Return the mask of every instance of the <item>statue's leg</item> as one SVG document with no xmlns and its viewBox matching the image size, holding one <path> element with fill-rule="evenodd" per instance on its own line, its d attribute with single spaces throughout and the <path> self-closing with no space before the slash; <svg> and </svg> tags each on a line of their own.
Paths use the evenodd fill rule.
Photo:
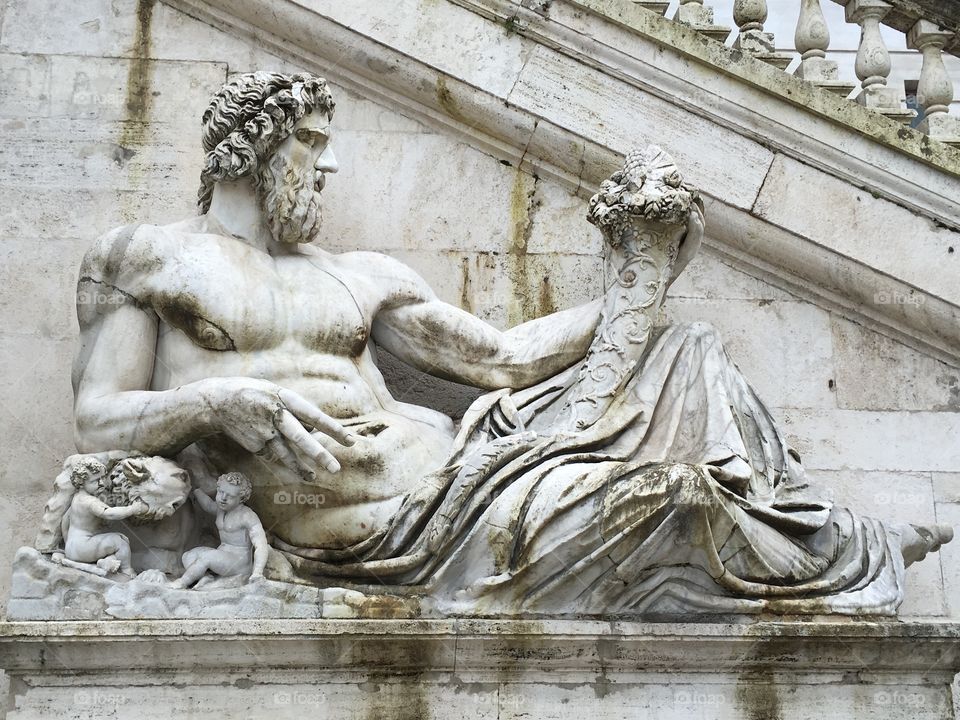
<svg viewBox="0 0 960 720">
<path fill-rule="evenodd" d="M 170 586 L 174 588 L 185 588 L 190 587 L 195 583 L 208 571 L 209 565 L 208 559 L 216 550 L 209 548 L 196 548 L 184 554 L 184 560 L 185 572 L 180 578 L 170 583 Z"/>
<path fill-rule="evenodd" d="M 246 551 L 240 552 L 232 552 L 221 549 L 217 549 L 208 554 L 206 559 L 207 561 L 208 570 L 220 576 L 227 576 L 245 574 L 249 574 L 252 570 L 252 559 L 250 553 Z"/>
<path fill-rule="evenodd" d="M 72 543 L 67 555 L 71 560 L 90 563 L 96 563 L 105 558 L 115 556 L 119 563 L 120 572 L 132 577 L 134 575 L 131 564 L 131 553 L 128 539 L 122 533 L 104 533 L 87 538 L 79 542 Z"/>
<path fill-rule="evenodd" d="M 921 560 L 930 552 L 936 552 L 942 545 L 950 542 L 953 538 L 954 532 L 951 526 L 944 524 L 925 526 L 910 525 L 904 524 L 891 528 L 900 535 L 901 545 L 905 567 Z"/>
</svg>

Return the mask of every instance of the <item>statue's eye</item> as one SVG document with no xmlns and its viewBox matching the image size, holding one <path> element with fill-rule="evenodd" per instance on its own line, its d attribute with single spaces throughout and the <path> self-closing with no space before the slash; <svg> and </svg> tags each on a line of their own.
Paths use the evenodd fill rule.
<svg viewBox="0 0 960 720">
<path fill-rule="evenodd" d="M 312 145 L 314 136 L 310 131 L 304 129 L 296 130 L 296 136 L 299 141 L 303 143 L 308 145 Z"/>
</svg>

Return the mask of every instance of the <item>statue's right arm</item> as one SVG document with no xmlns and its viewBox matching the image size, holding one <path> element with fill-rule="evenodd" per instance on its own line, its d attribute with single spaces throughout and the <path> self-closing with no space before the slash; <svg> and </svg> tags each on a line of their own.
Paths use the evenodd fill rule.
<svg viewBox="0 0 960 720">
<path fill-rule="evenodd" d="M 75 439 L 80 452 L 94 452 L 109 449 L 136 451 L 148 454 L 172 454 L 214 430 L 209 406 L 204 401 L 203 387 L 196 383 L 163 392 L 149 391 L 154 368 L 159 319 L 146 300 L 148 290 L 140 271 L 143 253 L 137 249 L 149 231 L 122 228 L 99 239 L 84 258 L 78 283 L 77 308 L 80 331 L 80 346 L 73 367 Z"/>
<path fill-rule="evenodd" d="M 209 514 L 215 515 L 218 509 L 216 503 L 205 493 L 199 489 L 194 489 L 192 494 L 197 503 L 203 511 Z"/>
</svg>

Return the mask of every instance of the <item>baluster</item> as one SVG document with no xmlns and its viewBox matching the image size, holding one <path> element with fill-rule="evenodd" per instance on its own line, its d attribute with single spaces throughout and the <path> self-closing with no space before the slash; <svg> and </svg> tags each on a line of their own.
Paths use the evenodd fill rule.
<svg viewBox="0 0 960 720">
<path fill-rule="evenodd" d="M 801 0 L 801 8 L 795 35 L 795 45 L 801 56 L 801 62 L 794 75 L 829 91 L 845 97 L 854 90 L 854 84 L 839 80 L 838 65 L 835 61 L 826 59 L 826 52 L 829 47 L 830 39 L 829 29 L 821 8 L 820 0 Z"/>
<path fill-rule="evenodd" d="M 712 7 L 704 5 L 703 0 L 680 0 L 680 4 L 677 10 L 674 20 L 689 26 L 698 31 L 722 43 L 731 32 L 731 28 L 714 24 L 714 12 Z"/>
<path fill-rule="evenodd" d="M 902 89 L 887 86 L 887 78 L 891 69 L 891 60 L 880 31 L 880 22 L 892 6 L 882 0 L 850 0 L 845 9 L 846 21 L 858 23 L 861 28 L 860 42 L 856 58 L 855 68 L 857 76 L 861 81 L 862 90 L 856 97 L 857 102 L 864 106 L 905 123 L 910 123 L 916 115 L 914 111 L 904 107 L 904 94 Z"/>
<path fill-rule="evenodd" d="M 759 59 L 784 70 L 791 61 L 790 55 L 776 52 L 773 34 L 763 30 L 768 13 L 766 0 L 735 0 L 733 10 L 734 19 L 739 29 L 739 34 L 733 46 L 750 53 Z"/>
<path fill-rule="evenodd" d="M 935 139 L 952 144 L 960 144 L 960 123 L 956 117 L 949 115 L 949 106 L 953 99 L 953 87 L 942 58 L 942 49 L 953 33 L 942 30 L 936 24 L 926 20 L 919 20 L 910 30 L 907 35 L 907 46 L 918 50 L 923 54 L 923 60 L 916 98 L 924 111 L 924 118 L 917 128 Z"/>
</svg>

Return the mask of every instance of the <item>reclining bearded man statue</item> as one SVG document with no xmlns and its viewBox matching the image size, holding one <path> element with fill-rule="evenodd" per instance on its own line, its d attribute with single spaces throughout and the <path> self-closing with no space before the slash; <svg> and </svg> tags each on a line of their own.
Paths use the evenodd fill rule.
<svg viewBox="0 0 960 720">
<path fill-rule="evenodd" d="M 337 165 L 330 143 L 334 104 L 324 80 L 308 75 L 254 73 L 235 77 L 217 93 L 203 117 L 204 164 L 198 217 L 163 227 L 144 225 L 117 229 L 100 239 L 83 260 L 79 297 L 115 297 L 117 301 L 78 305 L 82 344 L 75 364 L 76 436 L 80 452 L 121 450 L 175 458 L 204 490 L 222 473 L 241 472 L 253 481 L 249 504 L 300 581 L 420 598 L 425 612 L 471 615 L 626 615 L 697 612 L 828 612 L 893 614 L 902 598 L 904 567 L 951 538 L 949 527 L 889 526 L 823 502 L 809 492 L 798 458 L 707 324 L 658 327 L 653 322 L 668 286 L 698 249 L 704 226 L 700 199 L 666 154 L 654 147 L 632 153 L 591 202 L 588 219 L 602 231 L 616 280 L 599 300 L 500 331 L 462 310 L 439 301 L 418 274 L 394 259 L 368 251 L 334 255 L 311 243 L 321 228 L 320 190 Z M 375 344 L 425 372 L 491 391 L 474 402 L 458 429 L 442 414 L 392 398 L 376 365 Z M 276 498 L 323 491 L 324 504 L 287 505 Z"/>
</svg>

